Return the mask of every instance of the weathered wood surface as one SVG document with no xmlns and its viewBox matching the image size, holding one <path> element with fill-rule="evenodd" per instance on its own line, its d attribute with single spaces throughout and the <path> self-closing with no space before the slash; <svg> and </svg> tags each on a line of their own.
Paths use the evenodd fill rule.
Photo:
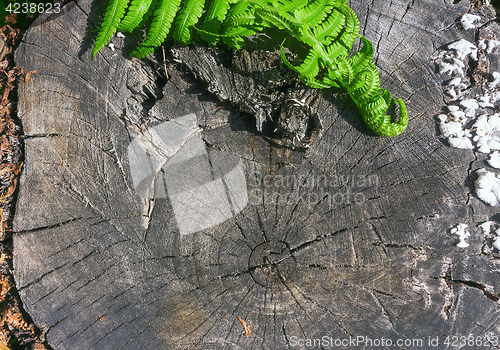
<svg viewBox="0 0 500 350">
<path fill-rule="evenodd" d="M 349 2 L 361 21 L 362 35 L 373 41 L 383 86 L 406 101 L 411 117 L 407 131 L 396 138 L 377 137 L 367 130 L 347 97 L 326 94 L 316 105 L 323 124 L 323 134 L 308 149 L 294 148 L 254 132 L 255 121 L 217 107 L 216 100 L 174 63 L 169 65 L 170 79 L 159 92 L 158 66 L 130 59 L 105 47 L 93 62 L 89 56 L 100 4 L 81 1 L 67 5 L 62 14 L 45 21 L 42 16 L 30 30 L 16 55 L 19 66 L 38 72 L 19 87 L 19 111 L 25 135 L 25 161 L 14 222 L 14 263 L 16 283 L 26 309 L 54 349 L 292 349 L 298 339 L 392 339 L 395 348 L 417 348 L 410 346 L 396 346 L 396 340 L 423 340 L 423 348 L 430 348 L 429 339 L 439 339 L 439 349 L 456 348 L 443 343 L 446 336 L 492 337 L 500 335 L 498 256 L 483 251 L 484 238 L 475 224 L 492 218 L 496 211 L 475 198 L 467 181 L 482 161 L 471 151 L 453 149 L 438 139 L 435 117 L 441 110 L 445 97 L 440 86 L 442 80 L 430 58 L 437 48 L 461 38 L 474 39 L 474 31 L 463 31 L 456 20 L 471 7 L 468 1 L 359 0 Z M 185 137 L 194 146 L 187 151 L 202 152 L 171 174 L 164 166 L 166 189 L 158 184 L 156 198 L 146 189 L 134 185 L 134 172 L 144 171 L 128 155 L 129 146 L 139 137 L 153 137 L 145 129 L 158 128 L 166 122 L 194 113 L 201 132 L 187 126 L 171 129 L 171 138 Z M 221 188 L 227 193 L 206 191 L 192 207 L 192 221 L 183 216 L 176 193 L 222 178 L 224 174 L 235 168 L 245 177 L 248 204 L 241 191 L 234 191 L 227 176 Z M 230 199 L 231 218 L 194 233 L 190 232 L 208 224 L 199 219 L 218 206 L 218 196 Z M 470 248 L 456 248 L 457 238 L 448 231 L 460 222 L 471 225 Z M 275 183 L 282 176 L 330 182 L 299 188 L 299 198 L 285 195 L 298 189 L 292 184 Z M 159 159 L 188 157 L 166 139 L 166 148 L 159 150 Z M 274 203 L 261 193 L 265 190 L 290 201 Z M 251 334 L 246 338 L 239 316 L 251 327 Z M 356 348 L 377 348 L 361 341 Z M 122 48 L 122 39 L 113 38 L 117 47 Z"/>
</svg>

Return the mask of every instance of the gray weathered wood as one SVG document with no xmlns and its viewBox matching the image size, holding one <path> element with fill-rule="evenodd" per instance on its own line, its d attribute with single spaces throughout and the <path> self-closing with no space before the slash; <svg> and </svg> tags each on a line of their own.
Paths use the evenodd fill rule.
<svg viewBox="0 0 500 350">
<path fill-rule="evenodd" d="M 26 309 L 54 349 L 292 349 L 296 339 L 338 338 L 422 340 L 427 349 L 429 339 L 439 338 L 440 349 L 456 347 L 443 345 L 446 336 L 498 337 L 500 282 L 497 257 L 481 252 L 484 238 L 474 224 L 490 219 L 496 212 L 474 197 L 465 183 L 471 171 L 479 166 L 473 152 L 451 148 L 437 138 L 435 119 L 445 100 L 431 56 L 437 48 L 463 37 L 474 39 L 474 31 L 465 32 L 457 27 L 457 18 L 469 9 L 469 1 L 358 0 L 349 2 L 361 21 L 362 34 L 373 42 L 382 85 L 407 103 L 411 119 L 405 133 L 395 138 L 376 137 L 366 129 L 350 100 L 341 94 L 324 93 L 314 106 L 322 121 L 322 135 L 306 149 L 283 144 L 284 140 L 255 133 L 255 120 L 217 107 L 217 100 L 186 72 L 171 62 L 168 67 L 170 81 L 163 83 L 160 65 L 129 58 L 121 49 L 128 43 L 113 37 L 117 52 L 105 47 L 93 62 L 90 57 L 92 30 L 104 5 L 85 0 L 67 5 L 61 15 L 48 20 L 41 17 L 29 31 L 15 56 L 25 71 L 38 70 L 28 83 L 20 82 L 18 109 L 25 135 L 25 161 L 14 222 L 14 262 L 16 283 Z M 208 153 L 195 159 L 201 166 L 183 169 L 177 178 L 165 174 L 169 194 L 150 199 L 136 188 L 128 148 L 138 137 L 154 137 L 148 130 L 193 113 L 201 130 L 185 142 L 200 140 Z M 233 217 L 196 233 L 182 234 L 171 185 L 202 184 L 204 173 L 220 178 L 218 163 L 223 174 L 234 167 L 234 159 L 242 161 L 249 203 L 239 212 L 232 201 Z M 456 247 L 457 238 L 448 231 L 459 222 L 468 223 L 473 231 L 467 251 Z M 278 180 L 309 179 L 308 186 L 299 187 Z M 160 157 L 180 156 L 175 148 L 158 150 Z M 200 212 L 213 209 L 213 203 L 196 203 Z M 251 327 L 251 334 L 246 338 L 239 316 Z M 359 349 L 377 348 L 361 342 Z"/>
</svg>

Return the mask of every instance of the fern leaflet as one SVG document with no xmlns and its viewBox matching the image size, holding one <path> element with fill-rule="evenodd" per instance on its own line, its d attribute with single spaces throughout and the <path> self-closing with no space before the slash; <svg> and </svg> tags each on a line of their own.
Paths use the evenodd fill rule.
<svg viewBox="0 0 500 350">
<path fill-rule="evenodd" d="M 181 1 L 182 0 L 161 0 L 157 8 L 154 13 L 153 19 L 145 41 L 139 45 L 139 47 L 130 54 L 133 56 L 143 58 L 153 52 L 155 48 L 160 46 L 167 36 Z"/>
<path fill-rule="evenodd" d="M 121 19 L 125 15 L 125 10 L 130 0 L 112 0 L 110 4 L 108 5 L 101 28 L 96 40 L 94 47 L 92 51 L 92 59 L 94 59 L 95 54 L 105 45 L 116 31 Z"/>
<path fill-rule="evenodd" d="M 125 31 L 132 32 L 142 21 L 144 17 L 150 8 L 152 0 L 133 0 L 125 16 L 122 20 L 120 24 L 117 29 L 119 31 Z"/>
<path fill-rule="evenodd" d="M 218 34 L 222 24 L 230 7 L 229 0 L 213 0 L 208 10 L 203 23 L 202 29 L 206 32 L 216 33 Z M 212 44 L 215 44 L 218 38 L 217 36 L 202 33 L 201 36 L 202 39 Z"/>
<path fill-rule="evenodd" d="M 204 0 L 186 0 L 183 7 L 181 8 L 177 17 L 176 16 L 175 29 L 173 35 L 174 39 L 179 42 L 183 44 L 188 44 L 191 40 L 191 31 L 193 27 L 197 22 L 202 13 L 204 6 Z"/>
</svg>

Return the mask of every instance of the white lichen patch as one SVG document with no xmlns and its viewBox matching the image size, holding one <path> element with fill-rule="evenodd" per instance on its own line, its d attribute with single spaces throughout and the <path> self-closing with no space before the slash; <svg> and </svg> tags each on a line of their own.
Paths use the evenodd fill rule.
<svg viewBox="0 0 500 350">
<path fill-rule="evenodd" d="M 498 251 L 500 251 L 500 236 L 497 232 L 497 234 L 493 239 L 492 243 L 492 247 Z"/>
<path fill-rule="evenodd" d="M 457 137 L 449 137 L 448 141 L 451 147 L 462 149 L 473 149 L 474 147 L 471 142 L 469 138 L 466 136 L 461 136 Z"/>
<path fill-rule="evenodd" d="M 468 120 L 467 114 L 473 113 L 474 109 L 470 108 L 466 108 L 466 111 L 461 111 L 458 106 L 448 106 L 450 111 L 447 115 L 443 114 L 439 115 L 441 136 L 447 138 L 448 142 L 452 147 L 466 149 L 474 149 L 474 146 L 471 140 L 473 135 L 471 134 L 470 130 L 465 128 L 465 125 Z M 449 108 L 454 107 L 456 108 Z"/>
<path fill-rule="evenodd" d="M 489 153 L 493 150 L 500 150 L 500 114 L 496 113 L 489 116 L 485 115 L 481 115 L 477 120 L 472 127 L 472 129 L 475 133 L 473 140 L 475 143 L 478 151 L 482 153 Z"/>
<path fill-rule="evenodd" d="M 484 50 L 489 54 L 491 54 L 492 53 L 494 48 L 500 46 L 500 41 L 494 40 L 486 40 L 482 39 L 478 41 L 478 46 L 477 44 L 478 49 Z"/>
<path fill-rule="evenodd" d="M 466 224 L 461 223 L 456 226 L 456 227 L 451 229 L 451 233 L 459 237 L 459 242 L 456 247 L 462 248 L 466 248 L 470 245 L 464 240 L 469 237 L 470 237 L 470 233 L 467 231 L 468 225 Z"/>
<path fill-rule="evenodd" d="M 492 221 L 487 221 L 479 225 L 479 226 L 482 230 L 485 235 L 489 235 L 491 231 L 492 227 L 492 225 L 495 223 Z"/>
<path fill-rule="evenodd" d="M 478 50 L 477 46 L 464 39 L 461 39 L 448 45 L 448 49 L 454 50 L 456 54 L 456 58 L 459 60 L 463 60 L 469 55 L 473 60 L 477 61 L 477 50 Z"/>
<path fill-rule="evenodd" d="M 458 104 L 449 105 L 447 114 L 438 115 L 440 126 L 441 136 L 446 138 L 451 147 L 474 150 L 484 153 L 500 150 L 500 114 L 491 114 L 490 108 L 494 108 L 496 103 L 500 98 L 500 72 L 492 72 L 490 82 L 483 87 L 484 95 L 466 98 L 459 100 L 467 86 L 467 78 L 464 77 L 465 57 L 469 55 L 477 61 L 477 47 L 468 41 L 462 39 L 448 45 L 448 51 L 441 52 L 437 61 L 440 73 L 455 75 L 447 84 L 447 92 Z M 484 40 L 478 46 L 485 49 L 496 45 L 495 40 L 489 40 L 493 43 L 489 47 Z"/>
<path fill-rule="evenodd" d="M 490 89 L 492 89 L 496 87 L 500 82 L 500 73 L 496 72 L 492 72 L 493 81 L 488 85 Z"/>
<path fill-rule="evenodd" d="M 485 102 L 472 99 L 467 99 L 460 102 L 460 106 L 452 105 L 448 106 L 449 113 L 445 114 L 441 114 L 437 117 L 440 123 L 441 136 L 447 139 L 450 146 L 458 148 L 470 149 L 474 149 L 482 153 L 489 153 L 493 151 L 500 150 L 500 113 L 490 114 L 481 114 L 477 116 L 480 105 Z M 487 113 L 487 111 L 482 111 L 482 113 Z"/>
<path fill-rule="evenodd" d="M 500 252 L 500 228 L 498 223 L 493 221 L 487 221 L 478 226 L 482 229 L 487 245 L 486 243 L 485 249 L 486 247 L 485 253 Z"/>
<path fill-rule="evenodd" d="M 439 66 L 439 72 L 442 74 L 447 74 L 451 75 L 456 72 L 462 76 L 464 76 L 463 68 L 465 67 L 464 63 L 462 61 L 455 58 L 451 58 L 450 60 L 446 61 L 442 61 L 438 62 Z"/>
<path fill-rule="evenodd" d="M 471 118 L 475 116 L 476 115 L 476 111 L 479 107 L 479 103 L 474 99 L 465 99 L 467 100 L 462 100 L 459 105 L 465 109 L 465 116 L 469 118 Z"/>
<path fill-rule="evenodd" d="M 442 136 L 448 138 L 451 136 L 460 136 L 464 135 L 464 129 L 462 128 L 462 124 L 460 120 L 456 120 L 452 118 L 451 119 L 449 115 L 442 114 L 437 117 L 441 121 L 440 125 L 440 129 Z"/>
<path fill-rule="evenodd" d="M 107 45 L 112 51 L 115 51 L 115 45 L 112 43 L 111 43 Z"/>
<path fill-rule="evenodd" d="M 491 167 L 495 168 L 500 169 L 500 152 L 496 151 L 493 151 L 489 156 L 488 163 Z"/>
<path fill-rule="evenodd" d="M 500 169 L 500 113 L 498 113 L 500 106 L 500 72 L 490 72 L 490 77 L 486 81 L 488 55 L 499 53 L 500 41 L 491 38 L 478 40 L 474 43 L 461 39 L 448 44 L 445 49 L 432 56 L 441 74 L 451 76 L 451 78 L 442 77 L 449 81 L 444 84 L 444 92 L 452 98 L 446 112 L 437 116 L 441 137 L 445 138 L 451 147 L 470 150 L 477 152 L 488 154 L 487 164 L 494 168 Z M 477 171 L 478 178 L 475 182 L 475 195 L 490 206 L 500 206 L 500 178 L 495 174 L 484 169 Z M 462 27 L 466 30 L 476 28 L 482 20 L 480 16 L 465 13 L 461 18 Z M 478 61 L 478 53 L 481 53 L 479 68 L 474 68 L 470 60 Z M 464 74 L 468 71 L 473 73 L 474 80 Z M 494 243 L 500 247 L 500 238 L 495 238 Z M 480 80 L 475 74 L 474 69 L 479 69 Z M 465 241 L 459 243 L 465 246 Z M 472 86 L 473 81 L 476 85 Z"/>
<path fill-rule="evenodd" d="M 463 82 L 461 81 L 464 80 L 460 77 L 457 77 L 450 80 L 447 85 L 447 94 L 451 96 L 454 100 L 455 99 L 464 92 L 462 91 L 467 88 L 467 85 Z"/>
<path fill-rule="evenodd" d="M 466 13 L 468 14 L 464 14 L 461 19 L 461 22 L 463 29 L 467 30 L 472 29 L 476 27 L 476 23 L 480 21 L 481 19 L 481 17 L 477 15 L 470 14 Z"/>
<path fill-rule="evenodd" d="M 448 82 L 448 86 L 452 86 L 457 88 L 459 89 L 463 89 L 467 87 L 467 85 L 463 83 L 461 78 L 459 77 L 452 79 Z"/>
<path fill-rule="evenodd" d="M 488 204 L 492 206 L 500 206 L 500 179 L 494 173 L 482 168 L 477 171 L 478 177 L 475 183 L 475 187 L 476 195 L 483 201 Z"/>
<path fill-rule="evenodd" d="M 440 52 L 432 57 L 438 66 L 439 73 L 455 77 L 449 81 L 447 85 L 447 94 L 454 99 L 460 97 L 468 85 L 467 79 L 464 72 L 466 65 L 465 63 L 467 56 L 476 61 L 477 61 L 478 47 L 472 43 L 464 39 L 461 39 L 448 45 L 446 50 Z M 491 48 L 492 51 L 495 44 L 493 40 L 492 43 L 482 42 L 481 46 L 485 49 Z"/>
<path fill-rule="evenodd" d="M 490 98 L 491 98 L 489 94 L 487 93 L 486 93 L 483 95 L 478 97 L 479 103 L 479 105 L 483 108 L 492 108 L 495 106 L 491 103 Z"/>
</svg>

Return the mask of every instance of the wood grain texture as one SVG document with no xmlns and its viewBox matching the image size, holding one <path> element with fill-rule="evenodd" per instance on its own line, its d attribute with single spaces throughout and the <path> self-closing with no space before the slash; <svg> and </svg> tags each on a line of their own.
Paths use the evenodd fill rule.
<svg viewBox="0 0 500 350">
<path fill-rule="evenodd" d="M 113 37 L 117 51 L 104 48 L 94 61 L 90 61 L 91 39 L 103 4 L 84 0 L 65 6 L 62 14 L 49 20 L 42 16 L 27 34 L 15 57 L 25 71 L 38 70 L 28 83 L 19 83 L 19 108 L 25 136 L 25 161 L 14 222 L 14 274 L 25 308 L 55 349 L 294 349 L 294 339 L 367 337 L 373 339 L 422 339 L 425 349 L 429 339 L 439 337 L 441 349 L 453 348 L 442 343 L 447 335 L 485 336 L 500 335 L 498 258 L 481 252 L 484 237 L 474 230 L 468 250 L 456 248 L 457 238 L 448 231 L 460 221 L 473 227 L 496 213 L 473 197 L 465 183 L 477 163 L 474 152 L 450 148 L 437 138 L 435 119 L 445 100 L 431 55 L 440 47 L 465 36 L 474 39 L 473 31 L 465 32 L 457 26 L 459 16 L 469 9 L 469 1 L 393 0 L 349 1 L 361 21 L 362 32 L 374 45 L 382 86 L 406 101 L 411 118 L 406 132 L 395 138 L 375 137 L 364 125 L 348 96 L 327 92 L 314 104 L 323 126 L 322 135 L 307 149 L 294 149 L 278 140 L 255 132 L 255 119 L 217 108 L 216 99 L 176 64 L 168 64 L 170 80 L 164 84 L 152 63 L 132 60 L 120 50 L 134 44 Z M 137 193 L 127 151 L 132 141 L 153 128 L 194 113 L 206 153 L 212 167 L 219 151 L 242 160 L 249 203 L 231 218 L 193 234 L 181 234 L 172 194 L 149 199 Z M 202 173 L 201 167 L 178 179 L 181 185 Z M 310 181 L 300 188 L 281 179 Z M 239 316 L 252 330 L 247 338 Z M 211 203 L 198 203 L 199 211 L 209 210 Z M 358 349 L 373 348 L 369 344 L 359 343 Z M 222 156 L 220 163 L 229 167 L 230 161 Z"/>
</svg>

